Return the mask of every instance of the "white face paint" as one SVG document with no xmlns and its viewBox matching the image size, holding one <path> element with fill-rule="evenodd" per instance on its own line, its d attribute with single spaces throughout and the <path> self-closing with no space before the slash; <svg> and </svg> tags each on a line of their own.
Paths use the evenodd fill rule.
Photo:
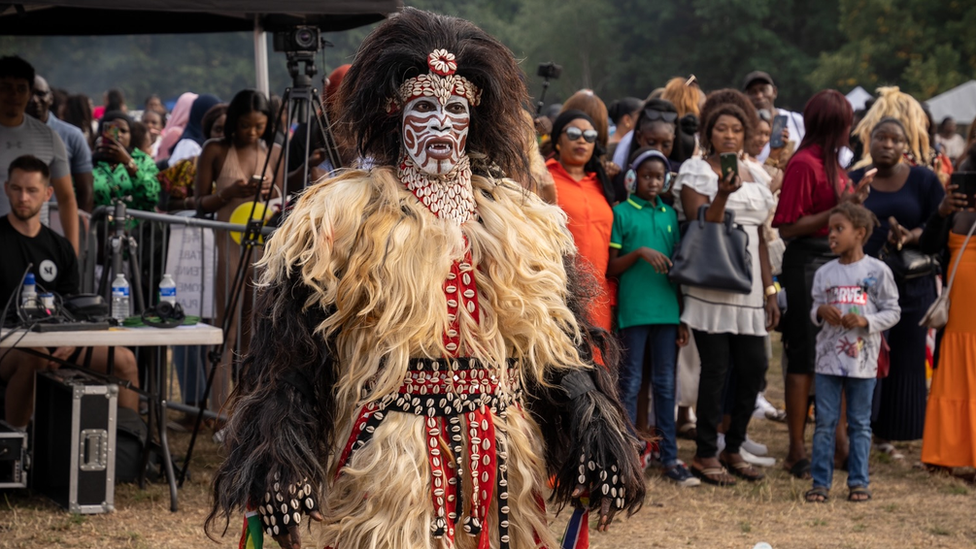
<svg viewBox="0 0 976 549">
<path fill-rule="evenodd" d="M 436 97 L 425 96 L 416 98 L 407 103 L 403 112 L 403 145 L 409 157 L 420 170 L 431 175 L 443 175 L 448 173 L 457 165 L 464 154 L 470 122 L 469 101 L 461 96 L 451 95 L 443 105 Z"/>
</svg>

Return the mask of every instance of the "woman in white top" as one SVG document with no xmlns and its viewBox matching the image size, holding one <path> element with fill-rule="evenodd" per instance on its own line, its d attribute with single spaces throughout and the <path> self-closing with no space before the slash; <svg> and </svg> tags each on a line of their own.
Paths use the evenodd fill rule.
<svg viewBox="0 0 976 549">
<path fill-rule="evenodd" d="M 760 229 L 775 201 L 760 165 L 747 159 L 742 152 L 745 140 L 755 127 L 756 114 L 746 98 L 736 96 L 733 102 L 707 102 L 702 114 L 705 122 L 702 137 L 707 157 L 688 159 L 682 166 L 674 187 L 676 198 L 675 206 L 680 218 L 693 219 L 701 206 L 708 205 L 705 216 L 708 222 L 723 222 L 725 211 L 733 212 L 735 223 L 742 225 L 749 237 L 748 249 L 752 258 L 753 291 L 747 295 L 712 289 L 683 287 L 684 307 L 681 320 L 692 329 L 701 360 L 701 370 L 697 406 L 697 451 L 690 470 L 705 482 L 724 486 L 736 483 L 728 472 L 750 481 L 762 480 L 763 474 L 744 461 L 739 452 L 767 366 L 764 338 L 779 318 L 766 244 Z M 726 449 L 718 456 L 717 430 L 723 414 L 722 403 L 727 374 L 731 367 L 735 376 L 735 389 L 728 397 L 731 403 L 731 422 L 725 435 Z M 738 171 L 720 181 L 720 153 L 739 153 Z M 732 89 L 713 93 L 718 97 L 730 96 Z"/>
</svg>

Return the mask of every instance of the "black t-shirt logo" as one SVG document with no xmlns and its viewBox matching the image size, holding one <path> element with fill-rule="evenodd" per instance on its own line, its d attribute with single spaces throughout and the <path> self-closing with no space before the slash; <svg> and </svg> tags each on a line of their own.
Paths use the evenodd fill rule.
<svg viewBox="0 0 976 549">
<path fill-rule="evenodd" d="M 39 276 L 46 282 L 51 283 L 56 279 L 58 271 L 57 265 L 51 259 L 44 259 L 39 266 Z"/>
</svg>

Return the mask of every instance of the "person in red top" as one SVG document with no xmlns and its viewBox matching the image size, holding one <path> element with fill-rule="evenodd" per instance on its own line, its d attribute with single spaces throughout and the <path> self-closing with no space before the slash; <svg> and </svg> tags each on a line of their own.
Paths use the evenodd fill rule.
<svg viewBox="0 0 976 549">
<path fill-rule="evenodd" d="M 591 118 L 581 111 L 570 110 L 562 113 L 554 122 L 552 133 L 556 157 L 547 161 L 547 167 L 555 183 L 558 204 L 566 213 L 569 219 L 568 227 L 579 251 L 578 257 L 589 263 L 586 267 L 598 282 L 597 295 L 593 296 L 589 309 L 590 323 L 610 332 L 611 326 L 611 300 L 612 292 L 606 275 L 609 258 L 609 245 L 613 221 L 613 213 L 611 208 L 614 192 L 598 158 L 594 153 L 597 133 Z"/>
<path fill-rule="evenodd" d="M 787 362 L 787 373 L 785 397 L 790 443 L 784 466 L 797 478 L 810 479 L 810 463 L 804 447 L 804 434 L 810 389 L 813 382 L 816 328 L 809 318 L 813 277 L 817 269 L 834 257 L 827 242 L 829 211 L 841 201 L 862 202 L 870 188 L 862 182 L 853 193 L 849 180 L 837 159 L 840 150 L 847 145 L 854 114 L 844 95 L 834 90 L 824 90 L 813 96 L 804 107 L 805 135 L 797 151 L 786 166 L 781 194 L 772 225 L 788 243 L 783 261 L 782 283 L 786 290 L 787 309 L 781 323 Z M 864 179 L 873 179 L 873 174 Z"/>
</svg>

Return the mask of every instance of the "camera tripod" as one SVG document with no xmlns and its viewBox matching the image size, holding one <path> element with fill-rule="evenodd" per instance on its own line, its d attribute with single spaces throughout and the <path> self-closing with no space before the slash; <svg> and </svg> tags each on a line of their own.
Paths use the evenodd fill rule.
<svg viewBox="0 0 976 549">
<path fill-rule="evenodd" d="M 272 123 L 272 136 L 277 134 L 282 115 L 286 114 L 289 127 L 293 121 L 304 125 L 305 133 L 304 161 L 302 168 L 302 178 L 303 186 L 308 184 L 310 167 L 308 161 L 311 151 L 313 124 L 317 127 L 327 158 L 334 170 L 342 165 L 331 127 L 327 110 L 317 90 L 312 87 L 312 79 L 317 72 L 314 62 L 315 51 L 286 51 L 287 67 L 293 84 L 284 91 L 281 106 Z M 241 260 L 235 273 L 225 306 L 222 325 L 223 341 L 219 347 L 208 354 L 210 369 L 184 462 L 179 473 L 179 487 L 184 483 L 196 440 L 199 433 L 216 373 L 226 349 L 226 342 L 242 292 L 246 290 L 247 274 L 252 258 L 254 247 L 260 245 L 264 223 L 263 219 L 254 219 L 258 204 L 263 203 L 266 212 L 271 193 L 264 196 L 259 185 L 251 202 L 250 216 L 241 238 Z M 273 178 L 284 165 L 281 211 L 281 219 L 287 214 L 290 194 L 287 171 L 290 145 L 292 137 L 286 126 L 282 153 L 278 157 L 276 165 L 271 173 Z M 271 157 L 270 153 L 266 158 L 261 174 L 268 174 Z M 300 193 L 301 189 L 295 189 L 294 193 Z"/>
</svg>

